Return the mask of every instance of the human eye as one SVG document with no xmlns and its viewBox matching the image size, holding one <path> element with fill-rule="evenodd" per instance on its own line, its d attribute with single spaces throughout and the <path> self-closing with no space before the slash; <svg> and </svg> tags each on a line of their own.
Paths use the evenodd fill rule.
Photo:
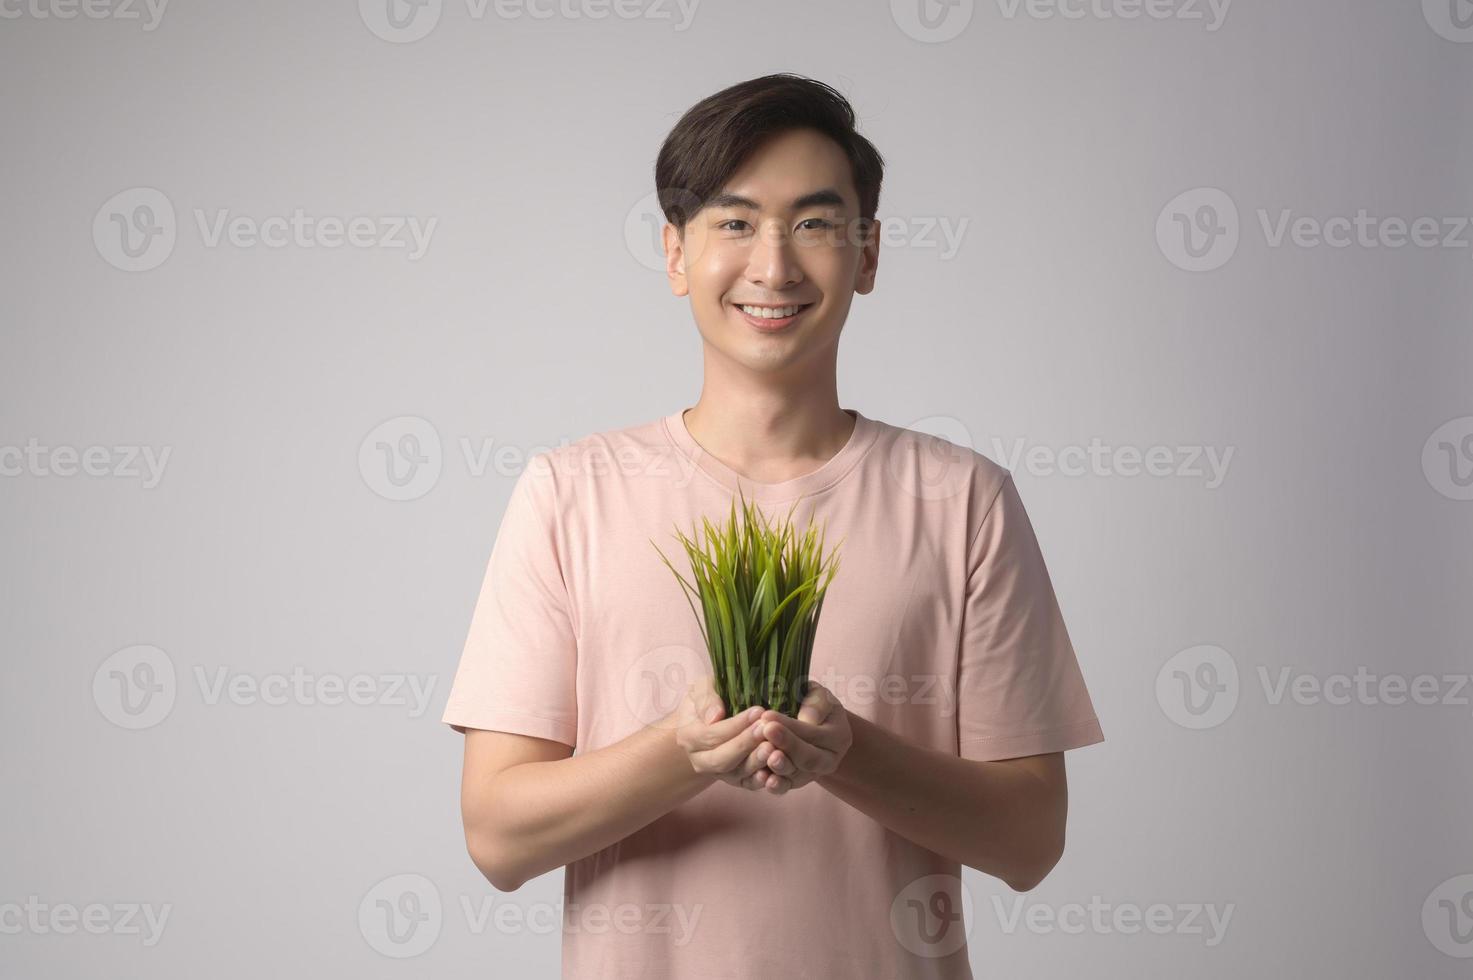
<svg viewBox="0 0 1473 980">
<path fill-rule="evenodd" d="M 800 227 L 807 225 L 811 222 L 818 223 L 803 230 L 821 230 L 834 228 L 834 224 L 826 219 L 822 218 L 808 218 L 800 223 Z"/>
<path fill-rule="evenodd" d="M 733 225 L 748 225 L 743 219 L 731 218 L 720 222 L 717 226 L 718 230 L 740 231 L 740 228 L 733 228 L 727 227 Z"/>
</svg>

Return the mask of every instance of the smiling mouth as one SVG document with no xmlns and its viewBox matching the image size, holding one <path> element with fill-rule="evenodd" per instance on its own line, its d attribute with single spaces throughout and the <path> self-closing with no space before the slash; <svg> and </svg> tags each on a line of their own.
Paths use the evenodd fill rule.
<svg viewBox="0 0 1473 980">
<path fill-rule="evenodd" d="M 791 304 L 784 306 L 755 306 L 744 304 L 732 304 L 733 308 L 751 325 L 760 330 L 778 330 L 790 324 L 815 304 L 807 303 L 805 304 Z"/>
</svg>

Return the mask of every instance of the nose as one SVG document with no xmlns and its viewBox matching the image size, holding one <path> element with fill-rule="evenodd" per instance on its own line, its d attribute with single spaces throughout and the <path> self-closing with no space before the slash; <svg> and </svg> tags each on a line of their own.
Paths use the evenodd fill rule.
<svg viewBox="0 0 1473 980">
<path fill-rule="evenodd" d="M 802 274 L 793 252 L 792 238 L 784 233 L 779 223 L 772 221 L 764 231 L 756 236 L 750 250 L 746 274 L 748 281 L 775 291 L 783 290 L 801 282 Z"/>
</svg>

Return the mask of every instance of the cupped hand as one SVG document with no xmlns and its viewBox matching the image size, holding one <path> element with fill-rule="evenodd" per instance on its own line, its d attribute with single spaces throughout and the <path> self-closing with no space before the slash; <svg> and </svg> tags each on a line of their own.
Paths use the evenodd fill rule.
<svg viewBox="0 0 1473 980">
<path fill-rule="evenodd" d="M 763 789 L 772 775 L 763 762 L 771 747 L 759 754 L 763 742 L 760 719 L 764 709 L 757 705 L 728 719 L 722 700 L 715 692 L 713 678 L 707 676 L 691 685 L 675 714 L 675 736 L 677 744 L 686 751 L 691 765 L 695 771 L 735 786 L 753 790 Z"/>
<path fill-rule="evenodd" d="M 759 760 L 763 768 L 754 770 L 753 781 L 762 781 L 759 787 L 779 796 L 836 770 L 852 744 L 852 733 L 847 711 L 837 697 L 818 683 L 809 681 L 809 688 L 796 718 L 769 709 L 763 713 L 757 727 L 761 730 L 760 744 L 752 751 L 748 764 Z"/>
</svg>

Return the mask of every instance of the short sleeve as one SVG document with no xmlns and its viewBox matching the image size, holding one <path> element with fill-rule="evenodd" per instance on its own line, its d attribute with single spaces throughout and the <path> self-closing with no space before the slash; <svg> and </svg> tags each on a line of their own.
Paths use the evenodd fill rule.
<svg viewBox="0 0 1473 980">
<path fill-rule="evenodd" d="M 967 759 L 988 761 L 1055 752 L 1101 742 L 1104 736 L 1089 696 L 1033 529 L 1011 475 L 1007 473 L 981 522 L 968 549 L 968 575 L 958 662 L 957 715 L 958 755 Z"/>
<path fill-rule="evenodd" d="M 558 547 L 553 466 L 539 464 L 535 458 L 521 473 L 509 498 L 494 543 L 442 721 L 462 733 L 468 728 L 502 731 L 554 740 L 576 747 L 577 717 L 576 688 L 576 639 Z"/>
</svg>

